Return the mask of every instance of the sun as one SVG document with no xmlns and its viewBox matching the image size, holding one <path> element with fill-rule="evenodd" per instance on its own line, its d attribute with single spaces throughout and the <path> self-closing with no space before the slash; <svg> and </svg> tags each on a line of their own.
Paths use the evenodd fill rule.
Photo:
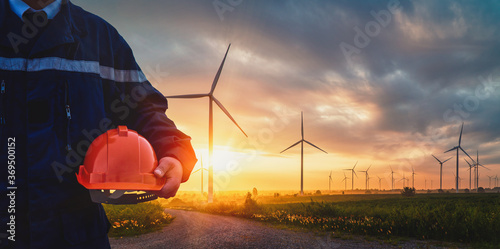
<svg viewBox="0 0 500 249">
<path fill-rule="evenodd" d="M 226 146 L 215 146 L 214 148 L 212 161 L 215 173 L 222 171 L 226 171 L 232 168 L 232 165 L 238 162 L 244 154 L 235 151 L 231 148 Z M 204 168 L 208 169 L 209 165 L 208 149 L 205 148 L 201 149 L 196 150 L 197 157 L 199 161 L 198 163 L 201 164 L 202 162 Z"/>
</svg>

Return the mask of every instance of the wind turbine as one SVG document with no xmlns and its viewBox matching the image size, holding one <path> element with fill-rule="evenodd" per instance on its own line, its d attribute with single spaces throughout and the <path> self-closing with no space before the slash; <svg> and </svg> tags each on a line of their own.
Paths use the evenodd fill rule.
<svg viewBox="0 0 500 249">
<path fill-rule="evenodd" d="M 392 168 L 392 166 L 390 166 L 391 172 L 391 190 L 394 190 L 394 177 L 393 176 L 394 172 Z"/>
<path fill-rule="evenodd" d="M 366 169 L 368 170 L 363 171 L 358 171 L 360 172 L 364 172 L 365 174 L 365 186 L 366 190 L 368 190 L 369 184 L 369 180 L 368 171 L 370 169 L 371 165 Z"/>
<path fill-rule="evenodd" d="M 347 177 L 346 176 L 344 172 L 344 177 L 342 181 L 343 182 L 345 182 L 345 192 L 347 189 L 347 179 L 350 179 Z"/>
<path fill-rule="evenodd" d="M 456 150 L 457 159 L 456 162 L 456 193 L 460 192 L 459 191 L 459 150 L 461 150 L 472 160 L 473 160 L 468 154 L 461 146 L 461 140 L 463 131 L 463 127 L 464 123 L 462 123 L 462 125 L 459 138 L 458 145 L 444 152 L 445 153 L 449 152 L 453 150 Z"/>
<path fill-rule="evenodd" d="M 304 139 L 303 117 L 303 114 L 301 111 L 301 140 L 300 140 L 294 144 L 279 153 L 282 153 L 291 148 L 299 144 L 300 142 L 301 146 L 301 187 L 300 194 L 302 195 L 304 194 L 303 189 L 303 158 L 304 160 L 303 152 L 303 148 L 304 142 L 310 145 L 327 154 L 328 153 L 315 145 Z"/>
<path fill-rule="evenodd" d="M 201 194 L 203 197 L 203 186 L 204 188 L 203 182 L 204 176 L 203 178 L 203 173 L 204 171 L 208 171 L 207 169 L 203 167 L 203 160 L 201 156 L 200 161 L 201 165 L 200 169 L 197 170 L 191 173 L 192 174 L 197 173 L 195 172 L 201 171 Z"/>
<path fill-rule="evenodd" d="M 495 187 L 499 186 L 498 185 L 498 175 L 496 175 L 494 179 L 495 179 Z"/>
<path fill-rule="evenodd" d="M 479 166 L 483 167 L 484 168 L 489 170 L 488 168 L 479 163 L 478 149 L 477 152 L 477 158 L 475 163 L 476 167 L 476 190 L 477 190 L 479 186 L 478 182 L 479 184 Z"/>
<path fill-rule="evenodd" d="M 332 172 L 331 170 L 329 177 L 329 192 L 331 192 L 331 185 L 332 179 L 331 174 L 332 176 Z"/>
<path fill-rule="evenodd" d="M 402 178 L 398 181 L 403 181 L 403 190 L 405 188 L 406 178 L 404 172 L 403 174 L 403 178 Z"/>
<path fill-rule="evenodd" d="M 472 192 L 471 184 L 471 180 L 472 168 L 475 167 L 475 166 L 471 164 L 464 158 L 464 159 L 469 166 L 469 188 Z"/>
<path fill-rule="evenodd" d="M 494 177 L 492 176 L 488 176 L 489 180 L 489 187 L 491 190 L 491 179 Z"/>
<path fill-rule="evenodd" d="M 352 190 L 354 190 L 354 176 L 355 174 L 357 178 L 357 175 L 355 171 L 354 170 L 355 166 L 356 168 L 357 163 L 358 162 L 356 162 L 352 169 L 345 169 L 343 170 L 347 170 L 351 171 L 352 175 L 352 182 L 351 180 L 352 184 Z"/>
<path fill-rule="evenodd" d="M 381 182 L 382 178 L 381 178 L 378 176 L 377 176 L 379 180 L 379 191 L 381 191 Z"/>
<path fill-rule="evenodd" d="M 412 188 L 416 188 L 414 186 L 414 176 L 416 173 L 415 174 L 414 170 L 412 166 Z"/>
<path fill-rule="evenodd" d="M 440 189 L 442 189 L 442 168 L 443 164 L 452 158 L 452 157 L 449 158 L 442 162 L 436 157 L 435 156 L 431 154 L 440 164 Z"/>
<path fill-rule="evenodd" d="M 166 98 L 187 98 L 187 99 L 208 97 L 209 101 L 209 167 L 208 171 L 209 175 L 208 180 L 208 203 L 213 203 L 213 161 L 212 163 L 213 155 L 213 103 L 215 103 L 233 122 L 241 131 L 247 138 L 247 135 L 230 114 L 222 104 L 220 101 L 215 98 L 214 93 L 216 87 L 222 71 L 226 58 L 230 48 L 231 44 L 229 44 L 227 50 L 214 79 L 209 93 L 201 94 L 194 94 L 171 96 L 166 96 Z"/>
</svg>

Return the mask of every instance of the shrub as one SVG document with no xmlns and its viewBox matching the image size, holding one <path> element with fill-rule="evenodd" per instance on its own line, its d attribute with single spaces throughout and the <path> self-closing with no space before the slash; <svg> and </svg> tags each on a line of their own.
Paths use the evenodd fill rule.
<svg viewBox="0 0 500 249">
<path fill-rule="evenodd" d="M 164 208 L 157 202 L 147 202 L 131 205 L 113 205 L 103 204 L 107 216 L 112 226 L 108 235 L 111 237 L 130 236 L 137 235 L 159 230 L 164 226 L 172 222 L 174 217 L 164 212 Z"/>
<path fill-rule="evenodd" d="M 485 193 L 485 189 L 483 187 L 479 187 L 477 191 L 479 193 Z"/>
<path fill-rule="evenodd" d="M 253 196 L 256 197 L 257 197 L 258 193 L 257 189 L 254 187 L 253 190 Z"/>
<path fill-rule="evenodd" d="M 318 190 L 314 193 L 317 195 L 321 195 L 321 191 L 319 190 Z"/>
<path fill-rule="evenodd" d="M 410 197 L 415 195 L 415 188 L 405 187 L 401 192 L 402 195 L 406 197 Z"/>
</svg>

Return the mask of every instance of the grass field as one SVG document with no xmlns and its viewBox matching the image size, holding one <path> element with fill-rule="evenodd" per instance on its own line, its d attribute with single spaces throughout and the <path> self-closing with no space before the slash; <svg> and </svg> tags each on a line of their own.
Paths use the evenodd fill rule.
<svg viewBox="0 0 500 249">
<path fill-rule="evenodd" d="M 112 227 L 111 227 L 108 236 L 113 237 L 132 236 L 152 232 L 160 229 L 173 221 L 174 217 L 164 212 L 164 208 L 157 200 L 148 202 L 130 205 L 112 205 L 102 204 L 105 210 Z"/>
<path fill-rule="evenodd" d="M 299 196 L 287 195 L 278 197 L 270 196 L 260 196 L 249 198 L 245 195 L 234 193 L 218 194 L 215 204 L 203 204 L 201 196 L 193 194 L 169 201 L 168 205 L 172 207 L 191 208 L 206 212 L 243 217 L 293 227 L 298 227 L 331 232 L 335 234 L 344 233 L 349 234 L 370 235 L 385 238 L 396 236 L 444 241 L 462 242 L 476 244 L 486 247 L 500 247 L 500 194 L 493 193 L 479 194 L 418 194 L 413 197 L 404 197 L 400 195 L 392 194 L 350 195 L 321 195 Z"/>
</svg>

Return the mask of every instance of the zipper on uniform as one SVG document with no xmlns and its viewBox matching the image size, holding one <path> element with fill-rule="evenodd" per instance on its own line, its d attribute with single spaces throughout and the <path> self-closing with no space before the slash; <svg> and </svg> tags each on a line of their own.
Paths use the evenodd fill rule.
<svg viewBox="0 0 500 249">
<path fill-rule="evenodd" d="M 4 105 L 5 94 L 5 90 L 6 86 L 5 87 L 5 82 L 3 79 L 0 85 L 0 125 L 1 125 L 5 124 Z"/>
<path fill-rule="evenodd" d="M 66 149 L 67 151 L 71 151 L 72 150 L 71 146 L 70 137 L 70 129 L 71 115 L 71 111 L 69 99 L 69 94 L 68 83 L 69 82 L 65 81 L 65 109 L 67 122 L 66 129 L 66 138 L 67 142 Z"/>
</svg>

